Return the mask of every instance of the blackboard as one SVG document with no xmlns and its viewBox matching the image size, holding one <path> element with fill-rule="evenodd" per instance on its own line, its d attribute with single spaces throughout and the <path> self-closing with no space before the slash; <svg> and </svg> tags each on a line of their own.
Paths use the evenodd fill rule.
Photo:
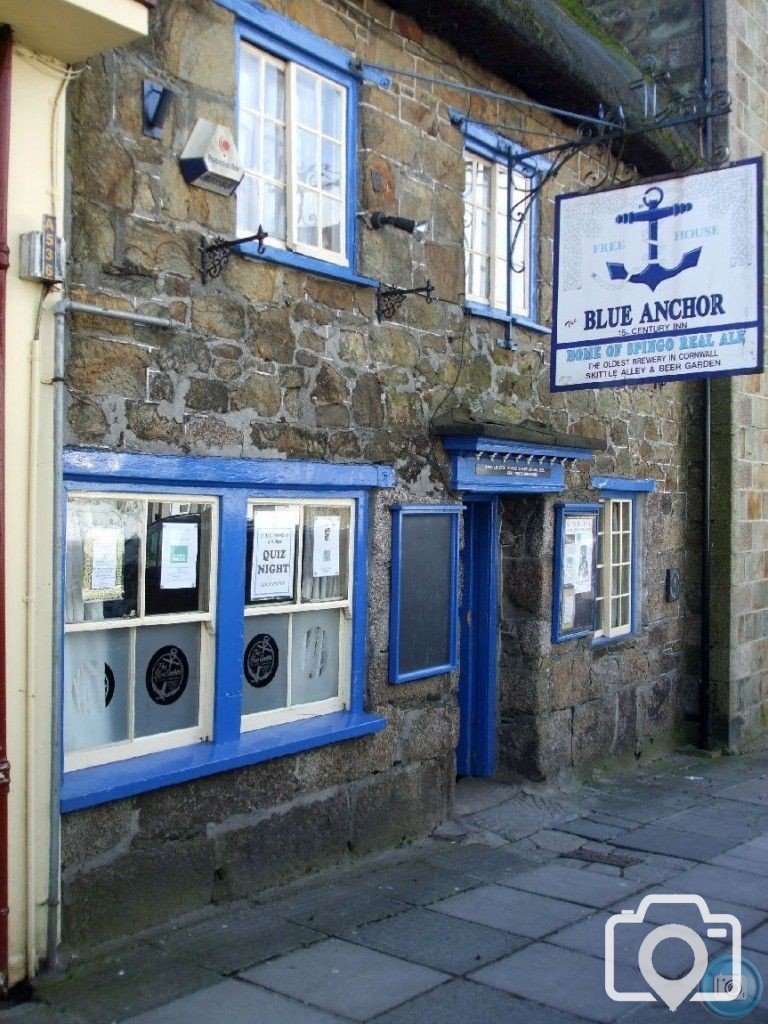
<svg viewBox="0 0 768 1024">
<path fill-rule="evenodd" d="M 458 508 L 441 506 L 433 510 L 428 506 L 396 508 L 393 524 L 393 606 L 390 653 L 390 681 L 403 682 L 452 670 L 457 663 L 456 628 Z"/>
</svg>

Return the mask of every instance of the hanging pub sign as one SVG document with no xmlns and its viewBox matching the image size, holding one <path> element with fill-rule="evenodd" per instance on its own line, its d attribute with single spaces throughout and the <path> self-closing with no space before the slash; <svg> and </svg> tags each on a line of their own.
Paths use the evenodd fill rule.
<svg viewBox="0 0 768 1024">
<path fill-rule="evenodd" d="M 763 368 L 762 321 L 762 159 L 753 158 L 712 171 L 600 192 L 559 196 L 556 201 L 551 391 L 559 391 L 760 372 Z"/>
</svg>

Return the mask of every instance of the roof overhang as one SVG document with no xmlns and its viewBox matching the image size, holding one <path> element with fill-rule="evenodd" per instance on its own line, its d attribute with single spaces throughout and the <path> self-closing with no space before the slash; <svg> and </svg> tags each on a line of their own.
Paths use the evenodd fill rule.
<svg viewBox="0 0 768 1024">
<path fill-rule="evenodd" d="M 11 26 L 15 43 L 68 64 L 78 63 L 97 53 L 121 47 L 147 35 L 148 31 L 148 12 L 146 4 L 136 0 L 4 0 L 0 14 L 0 21 Z"/>
</svg>

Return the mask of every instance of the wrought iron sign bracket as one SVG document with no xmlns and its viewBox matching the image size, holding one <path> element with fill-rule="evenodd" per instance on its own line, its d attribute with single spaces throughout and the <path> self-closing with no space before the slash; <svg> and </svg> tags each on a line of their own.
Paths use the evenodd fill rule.
<svg viewBox="0 0 768 1024">
<path fill-rule="evenodd" d="M 211 279 L 218 277 L 228 262 L 232 250 L 243 244 L 254 240 L 258 242 L 257 253 L 262 256 L 265 251 L 264 240 L 269 236 L 260 224 L 258 231 L 252 235 L 227 241 L 221 237 L 216 237 L 210 244 L 200 243 L 200 265 L 202 282 L 203 286 Z"/>
<path fill-rule="evenodd" d="M 395 286 L 385 287 L 379 284 L 377 291 L 376 311 L 378 320 L 391 319 L 404 301 L 406 296 L 413 294 L 422 296 L 429 305 L 434 301 L 433 295 L 434 287 L 428 278 L 425 286 L 408 289 L 403 289 Z"/>
</svg>

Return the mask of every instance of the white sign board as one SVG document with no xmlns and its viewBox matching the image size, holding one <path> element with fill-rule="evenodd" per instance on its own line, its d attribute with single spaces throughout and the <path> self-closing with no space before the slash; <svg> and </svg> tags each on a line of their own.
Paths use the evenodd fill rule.
<svg viewBox="0 0 768 1024">
<path fill-rule="evenodd" d="M 755 158 L 708 172 L 600 192 L 561 196 L 556 199 L 555 264 L 551 374 L 551 391 L 558 391 L 759 372 L 763 367 L 762 320 L 762 160 Z"/>
</svg>

